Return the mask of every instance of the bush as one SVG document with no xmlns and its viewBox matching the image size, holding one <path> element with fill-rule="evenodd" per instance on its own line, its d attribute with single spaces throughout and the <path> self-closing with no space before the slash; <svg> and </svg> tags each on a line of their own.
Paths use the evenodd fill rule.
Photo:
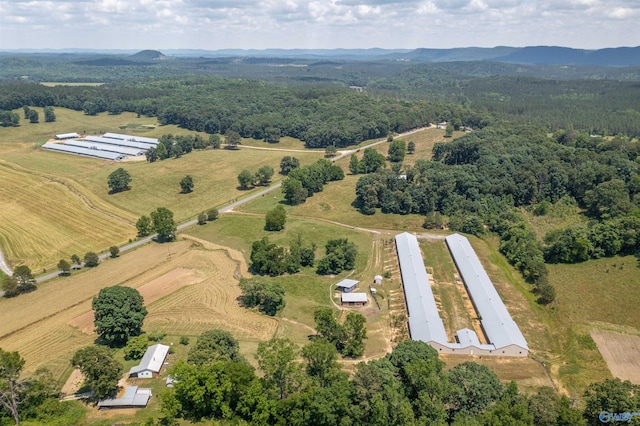
<svg viewBox="0 0 640 426">
<path fill-rule="evenodd" d="M 181 336 L 180 339 L 180 344 L 185 345 L 189 345 L 190 340 L 188 336 Z"/>
<path fill-rule="evenodd" d="M 210 209 L 207 213 L 207 220 L 209 221 L 213 221 L 217 219 L 219 217 L 219 213 L 218 209 L 213 208 L 215 209 Z"/>
<path fill-rule="evenodd" d="M 161 331 L 157 331 L 150 334 L 149 335 L 149 340 L 156 342 L 158 342 L 162 340 L 166 335 L 166 333 Z"/>
<path fill-rule="evenodd" d="M 197 220 L 198 225 L 203 225 L 207 223 L 207 218 L 208 218 L 207 214 L 203 213 L 202 213 L 198 215 Z"/>
</svg>

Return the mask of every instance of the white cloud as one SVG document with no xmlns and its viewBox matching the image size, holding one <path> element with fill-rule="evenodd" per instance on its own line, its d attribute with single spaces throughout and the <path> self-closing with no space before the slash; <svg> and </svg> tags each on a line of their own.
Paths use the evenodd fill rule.
<svg viewBox="0 0 640 426">
<path fill-rule="evenodd" d="M 46 0 L 0 0 L 0 49 L 27 47 L 35 48 L 92 47 L 128 48 L 256 48 L 279 47 L 287 48 L 374 47 L 436 47 L 550 44 L 589 48 L 624 45 L 640 45 L 640 32 L 635 27 L 640 15 L 640 1 L 620 0 L 174 0 Z"/>
</svg>

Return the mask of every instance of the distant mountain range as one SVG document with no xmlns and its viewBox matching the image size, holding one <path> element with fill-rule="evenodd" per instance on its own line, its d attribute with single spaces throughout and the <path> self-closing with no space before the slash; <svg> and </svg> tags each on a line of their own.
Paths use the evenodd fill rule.
<svg viewBox="0 0 640 426">
<path fill-rule="evenodd" d="M 146 50 L 139 52 L 128 50 L 92 50 L 88 49 L 32 50 L 13 50 L 0 52 L 2 54 L 23 53 L 56 54 L 71 54 L 117 56 L 123 65 L 129 62 L 137 64 L 150 63 L 172 58 L 205 58 L 228 57 L 279 58 L 305 59 L 366 60 L 406 61 L 428 63 L 470 61 L 483 61 L 538 65 L 589 65 L 612 66 L 640 66 L 640 47 L 622 47 L 593 50 L 576 49 L 564 47 L 548 46 L 513 47 L 499 46 L 491 48 L 468 47 L 464 48 L 438 49 L 421 48 L 412 50 L 408 49 L 270 49 L 259 50 L 249 49 L 200 50 L 196 49 L 168 49 L 162 53 L 156 50 Z"/>
</svg>

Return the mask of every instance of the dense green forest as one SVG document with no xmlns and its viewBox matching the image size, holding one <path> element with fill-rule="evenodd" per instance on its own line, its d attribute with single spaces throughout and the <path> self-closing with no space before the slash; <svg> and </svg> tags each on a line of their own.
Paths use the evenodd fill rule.
<svg viewBox="0 0 640 426">
<path fill-rule="evenodd" d="M 566 426 L 599 425 L 601 412 L 619 413 L 632 412 L 638 405 L 639 386 L 615 378 L 591 384 L 584 394 L 584 408 L 579 410 L 567 396 L 559 397 L 552 388 L 543 388 L 529 395 L 520 393 L 515 382 L 503 384 L 488 367 L 472 362 L 463 362 L 447 372 L 435 349 L 420 341 L 403 341 L 390 353 L 378 360 L 358 363 L 351 377 L 340 369 L 337 350 L 329 333 L 339 330 L 351 340 L 359 341 L 362 331 L 357 313 L 350 313 L 343 326 L 319 312 L 316 319 L 322 336 L 299 349 L 291 340 L 276 338 L 258 345 L 257 356 L 259 375 L 240 353 L 238 343 L 227 331 L 213 330 L 203 333 L 189 352 L 187 360 L 181 360 L 172 367 L 173 387 L 160 394 L 160 419 L 149 417 L 143 425 L 178 425 L 178 419 L 194 422 L 211 420 L 229 424 L 274 425 L 398 425 L 507 425 Z M 3 394 L 6 410 L 0 411 L 0 424 L 12 424 L 15 418 L 31 424 L 80 424 L 83 420 L 81 405 L 75 401 L 59 402 L 49 374 L 43 370 L 27 381 L 20 381 L 18 375 L 24 363 L 19 353 L 0 351 L 0 382 L 13 387 Z M 117 382 L 122 366 L 105 346 L 89 346 L 78 351 L 73 359 L 93 374 L 90 386 L 110 389 Z"/>
</svg>

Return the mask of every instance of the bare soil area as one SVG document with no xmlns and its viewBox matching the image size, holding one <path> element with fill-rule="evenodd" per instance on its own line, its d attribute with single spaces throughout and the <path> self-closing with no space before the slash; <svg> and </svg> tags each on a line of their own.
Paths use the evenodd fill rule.
<svg viewBox="0 0 640 426">
<path fill-rule="evenodd" d="M 620 378 L 622 380 L 628 380 L 635 384 L 640 384 L 640 336 L 636 336 L 609 331 L 597 330 L 592 330 L 591 335 L 607 365 L 613 376 Z"/>
</svg>

